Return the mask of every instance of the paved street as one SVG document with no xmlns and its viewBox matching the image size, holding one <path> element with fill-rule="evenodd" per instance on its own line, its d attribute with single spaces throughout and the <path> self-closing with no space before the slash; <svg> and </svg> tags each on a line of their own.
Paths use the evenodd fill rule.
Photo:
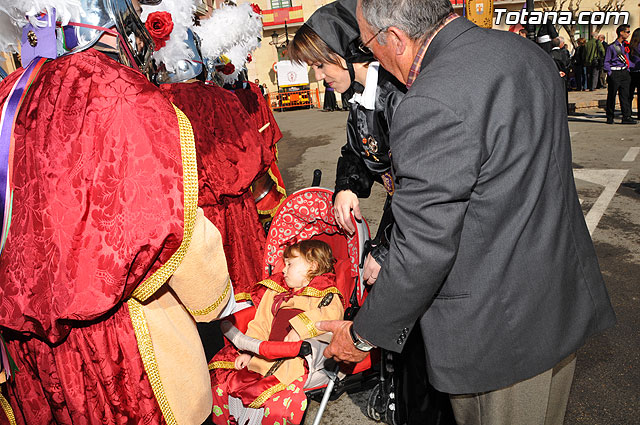
<svg viewBox="0 0 640 425">
<path fill-rule="evenodd" d="M 605 125 L 604 111 L 597 109 L 580 109 L 579 114 L 570 118 L 574 168 L 578 191 L 618 320 L 615 327 L 589 340 L 578 353 L 577 370 L 570 398 L 565 424 L 640 424 L 640 333 L 636 325 L 640 322 L 640 177 L 640 126 Z M 280 167 L 289 193 L 310 185 L 314 168 L 323 170 L 323 186 L 332 188 L 335 177 L 335 165 L 345 138 L 346 112 L 322 112 L 315 109 L 275 113 L 284 136 L 279 145 Z M 344 394 L 338 401 L 331 402 L 323 424 L 375 424 L 364 416 L 368 393 L 350 394 Z M 370 198 L 362 201 L 362 209 L 374 232 L 376 228 L 385 194 L 381 186 L 377 185 Z M 318 404 L 312 403 L 307 421 L 310 425 Z"/>
</svg>

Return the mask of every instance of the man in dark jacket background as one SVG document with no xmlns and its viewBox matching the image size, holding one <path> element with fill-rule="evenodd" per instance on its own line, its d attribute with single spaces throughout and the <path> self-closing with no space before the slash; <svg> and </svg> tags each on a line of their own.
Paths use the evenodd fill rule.
<svg viewBox="0 0 640 425">
<path fill-rule="evenodd" d="M 575 367 L 575 354 L 589 336 L 615 324 L 614 315 L 578 199 L 573 177 L 564 88 L 550 55 L 515 34 L 479 28 L 467 20 L 453 15 L 450 0 L 360 0 L 359 21 L 361 34 L 383 66 L 409 87 L 393 118 L 390 140 L 396 185 L 392 209 L 396 221 L 386 262 L 354 322 L 338 321 L 319 323 L 321 329 L 333 331 L 333 340 L 324 355 L 345 361 L 360 361 L 373 346 L 401 352 L 411 328 L 419 321 L 425 344 L 430 382 L 439 390 L 450 394 L 457 422 L 461 424 L 562 424 Z M 477 56 L 492 59 L 477 62 Z"/>
</svg>

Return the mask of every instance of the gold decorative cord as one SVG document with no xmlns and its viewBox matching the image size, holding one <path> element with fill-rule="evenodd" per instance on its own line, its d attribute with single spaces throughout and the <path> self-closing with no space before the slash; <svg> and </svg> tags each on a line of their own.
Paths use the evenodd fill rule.
<svg viewBox="0 0 640 425">
<path fill-rule="evenodd" d="M 284 288 L 279 285 L 274 281 L 270 279 L 266 279 L 256 283 L 265 286 L 270 289 L 278 293 L 288 292 Z"/>
<path fill-rule="evenodd" d="M 9 403 L 0 392 L 0 406 L 4 412 L 8 419 L 10 425 L 16 425 L 16 422 L 14 414 L 12 409 Z"/>
<path fill-rule="evenodd" d="M 276 393 L 284 390 L 287 388 L 285 384 L 280 383 L 266 390 L 251 403 L 248 407 L 256 409 L 261 407 L 264 402 L 270 398 Z"/>
<path fill-rule="evenodd" d="M 337 288 L 333 287 L 328 288 L 322 291 L 312 287 L 306 287 L 299 295 L 314 297 L 322 298 L 326 295 L 330 293 L 341 295 L 340 291 Z"/>
<path fill-rule="evenodd" d="M 227 277 L 226 282 L 226 286 L 224 291 L 220 297 L 211 305 L 203 309 L 193 310 L 185 307 L 190 314 L 194 316 L 204 316 L 216 310 L 228 295 L 231 287 L 231 282 L 229 277 Z"/>
<path fill-rule="evenodd" d="M 208 367 L 209 370 L 218 369 L 235 369 L 235 362 L 227 361 L 216 361 L 209 364 Z"/>
<path fill-rule="evenodd" d="M 241 292 L 243 293 L 238 293 L 234 295 L 235 300 L 236 302 L 249 301 L 251 300 L 251 296 L 250 293 L 246 292 Z"/>
<path fill-rule="evenodd" d="M 132 297 L 142 302 L 146 300 L 154 293 L 171 277 L 182 261 L 190 243 L 196 219 L 198 199 L 198 180 L 195 141 L 191 124 L 183 112 L 173 105 L 176 112 L 179 126 L 183 176 L 184 204 L 184 226 L 183 237 L 181 245 L 168 261 L 164 264 L 151 276 L 143 282 L 134 290 Z"/>
<path fill-rule="evenodd" d="M 297 317 L 298 317 L 306 327 L 308 329 L 309 333 L 309 338 L 313 338 L 319 334 L 317 329 L 314 324 L 311 320 L 306 314 L 302 313 L 301 313 L 296 316 Z"/>
<path fill-rule="evenodd" d="M 184 227 L 182 244 L 167 262 L 137 288 L 127 303 L 141 358 L 155 396 L 167 425 L 176 425 L 177 423 L 170 406 L 161 380 L 151 338 L 141 302 L 146 300 L 163 285 L 179 266 L 189 246 L 193 232 L 196 218 L 198 198 L 198 183 L 195 142 L 191 125 L 187 117 L 174 105 L 178 121 L 179 128 L 183 174 L 184 208 Z"/>
</svg>

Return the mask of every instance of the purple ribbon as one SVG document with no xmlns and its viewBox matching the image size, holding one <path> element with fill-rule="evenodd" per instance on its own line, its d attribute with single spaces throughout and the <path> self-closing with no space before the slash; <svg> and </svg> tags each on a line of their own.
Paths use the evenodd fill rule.
<svg viewBox="0 0 640 425">
<path fill-rule="evenodd" d="M 0 210 L 2 213 L 2 227 L 0 253 L 4 246 L 10 221 L 11 201 L 11 182 L 9 181 L 10 155 L 14 122 L 20 107 L 21 100 L 26 93 L 31 76 L 35 71 L 39 69 L 43 62 L 42 58 L 35 58 L 27 67 L 12 89 L 3 107 L 0 126 Z"/>
</svg>

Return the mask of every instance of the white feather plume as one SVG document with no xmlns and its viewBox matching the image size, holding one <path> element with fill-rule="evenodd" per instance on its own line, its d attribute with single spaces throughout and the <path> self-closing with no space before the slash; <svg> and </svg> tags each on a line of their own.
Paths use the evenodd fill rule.
<svg viewBox="0 0 640 425">
<path fill-rule="evenodd" d="M 156 6 L 142 5 L 142 11 L 141 19 L 144 23 L 152 12 L 170 12 L 174 26 L 169 38 L 166 42 L 165 46 L 154 52 L 152 57 L 158 62 L 164 64 L 168 72 L 175 72 L 178 61 L 194 58 L 194 53 L 189 47 L 186 42 L 188 35 L 187 30 L 192 27 L 194 14 L 196 9 L 196 5 L 194 0 L 162 0 L 162 2 Z"/>
<path fill-rule="evenodd" d="M 20 45 L 20 40 L 22 27 L 29 22 L 36 24 L 36 16 L 42 12 L 50 13 L 55 8 L 57 21 L 64 25 L 71 21 L 78 21 L 83 14 L 82 7 L 80 0 L 0 0 L 0 51 L 6 51 L 17 52 Z"/>
<path fill-rule="evenodd" d="M 246 62 L 247 55 L 258 47 L 262 31 L 262 24 L 261 15 L 254 12 L 250 4 L 246 3 L 238 6 L 224 6 L 214 11 L 209 19 L 202 21 L 200 27 L 194 27 L 194 31 L 201 37 L 201 45 L 203 56 L 214 59 L 224 54 L 229 58 L 236 68 L 236 73 L 229 75 L 223 75 L 225 81 L 235 74 L 234 81 Z"/>
</svg>

